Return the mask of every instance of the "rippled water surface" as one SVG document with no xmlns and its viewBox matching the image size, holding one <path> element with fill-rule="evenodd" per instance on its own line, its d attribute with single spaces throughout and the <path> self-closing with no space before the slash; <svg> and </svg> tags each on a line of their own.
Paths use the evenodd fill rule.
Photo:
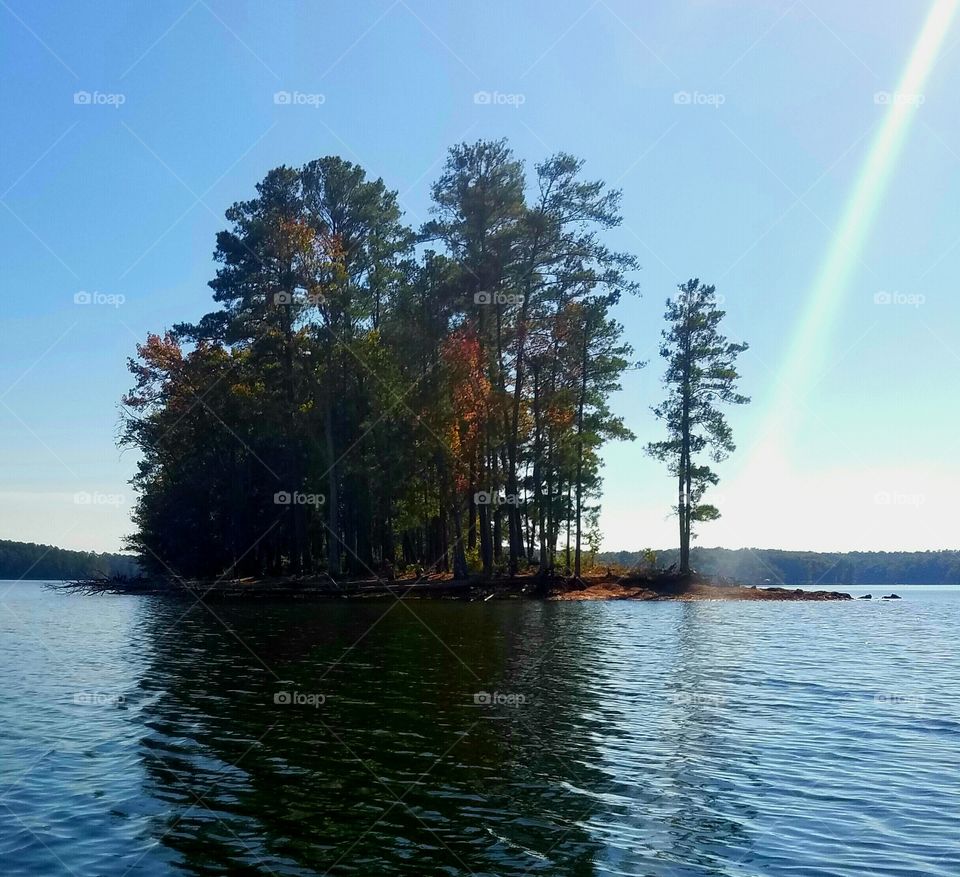
<svg viewBox="0 0 960 877">
<path fill-rule="evenodd" d="M 326 603 L 197 605 L 154 598 L 63 596 L 31 583 L 0 583 L 0 871 L 5 875 L 437 874 L 514 875 L 960 875 L 960 590 L 902 588 L 902 602 L 809 603 Z"/>
</svg>

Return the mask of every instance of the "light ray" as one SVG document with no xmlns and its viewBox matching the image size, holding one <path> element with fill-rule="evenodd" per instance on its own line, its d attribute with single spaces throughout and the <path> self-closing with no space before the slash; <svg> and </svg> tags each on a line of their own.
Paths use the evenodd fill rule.
<svg viewBox="0 0 960 877">
<path fill-rule="evenodd" d="M 859 174 L 824 262 L 812 287 L 808 301 L 776 381 L 774 399 L 763 432 L 774 448 L 783 449 L 793 415 L 811 387 L 813 379 L 822 368 L 832 329 L 903 147 L 927 81 L 959 5 L 960 0 L 934 0 L 894 93 L 877 93 L 886 97 L 888 109 Z"/>
</svg>

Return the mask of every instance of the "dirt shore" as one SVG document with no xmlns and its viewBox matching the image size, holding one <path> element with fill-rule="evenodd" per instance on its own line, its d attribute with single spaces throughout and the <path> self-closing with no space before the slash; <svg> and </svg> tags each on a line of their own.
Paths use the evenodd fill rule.
<svg viewBox="0 0 960 877">
<path fill-rule="evenodd" d="M 748 586 L 698 575 L 682 576 L 666 572 L 621 577 L 613 575 L 590 575 L 580 578 L 525 575 L 487 579 L 454 580 L 448 575 L 433 575 L 414 578 L 346 580 L 334 581 L 329 578 L 223 579 L 214 580 L 154 579 L 105 579 L 68 582 L 53 586 L 60 590 L 90 594 L 127 594 L 183 596 L 206 600 L 263 598 L 286 599 L 324 598 L 357 599 L 391 597 L 401 599 L 455 599 L 474 602 L 495 599 L 543 599 L 557 601 L 639 600 L 656 601 L 749 600 L 823 601 L 852 599 L 849 594 L 839 592 Z"/>
<path fill-rule="evenodd" d="M 572 589 L 551 595 L 550 599 L 564 601 L 630 600 L 663 601 L 742 600 L 753 601 L 767 600 L 806 601 L 851 600 L 851 595 L 842 592 L 821 590 L 815 591 L 777 587 L 761 587 L 712 582 L 708 580 L 695 578 L 688 580 L 665 581 L 606 580 L 588 584 L 581 589 Z"/>
</svg>

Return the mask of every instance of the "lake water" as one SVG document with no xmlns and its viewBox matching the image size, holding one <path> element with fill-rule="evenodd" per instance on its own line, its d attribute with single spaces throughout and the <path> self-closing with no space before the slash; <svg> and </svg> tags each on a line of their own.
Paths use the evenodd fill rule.
<svg viewBox="0 0 960 877">
<path fill-rule="evenodd" d="M 900 602 L 800 603 L 265 603 L 202 605 L 152 598 L 66 596 L 45 591 L 39 583 L 0 583 L 0 871 L 5 875 L 467 875 L 960 875 L 960 589 L 899 587 Z"/>
</svg>

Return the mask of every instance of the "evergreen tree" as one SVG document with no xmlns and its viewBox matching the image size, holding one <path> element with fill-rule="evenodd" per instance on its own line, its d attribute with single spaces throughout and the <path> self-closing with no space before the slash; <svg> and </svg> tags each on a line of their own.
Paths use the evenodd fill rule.
<svg viewBox="0 0 960 877">
<path fill-rule="evenodd" d="M 727 404 L 745 404 L 750 400 L 737 392 L 736 358 L 748 348 L 748 344 L 729 342 L 718 330 L 725 313 L 717 305 L 715 287 L 703 285 L 696 278 L 678 286 L 678 296 L 667 301 L 665 317 L 669 326 L 664 330 L 660 354 L 668 362 L 664 382 L 669 395 L 653 412 L 666 423 L 668 439 L 648 444 L 649 453 L 668 464 L 669 470 L 678 481 L 678 501 L 676 509 L 679 519 L 680 543 L 679 567 L 681 574 L 690 572 L 690 545 L 693 523 L 717 519 L 721 515 L 716 507 L 702 501 L 708 487 L 717 483 L 718 477 L 709 466 L 698 461 L 698 456 L 707 449 L 713 462 L 719 462 L 735 450 L 732 433 L 720 406 Z"/>
<path fill-rule="evenodd" d="M 433 192 L 434 218 L 421 231 L 417 250 L 394 194 L 355 165 L 333 156 L 268 172 L 252 199 L 231 206 L 216 245 L 215 309 L 195 324 L 180 324 L 165 336 L 150 335 L 130 365 L 137 383 L 126 399 L 123 443 L 141 449 L 133 546 L 151 568 L 184 575 L 342 573 L 368 575 L 400 566 L 447 572 L 516 573 L 526 564 L 553 570 L 560 539 L 567 534 L 567 567 L 581 569 L 581 546 L 595 520 L 602 441 L 632 436 L 606 407 L 630 352 L 609 312 L 623 292 L 633 291 L 634 258 L 607 250 L 597 236 L 619 222 L 619 193 L 580 179 L 582 161 L 561 153 L 538 165 L 531 194 L 523 167 L 503 140 L 454 146 Z"/>
</svg>

